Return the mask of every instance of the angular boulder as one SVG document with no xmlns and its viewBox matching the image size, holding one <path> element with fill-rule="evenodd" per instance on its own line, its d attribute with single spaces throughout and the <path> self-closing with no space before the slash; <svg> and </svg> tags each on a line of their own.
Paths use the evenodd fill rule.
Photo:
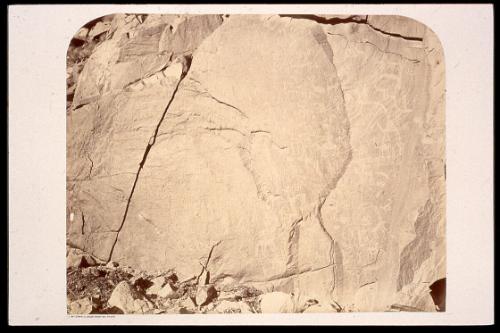
<svg viewBox="0 0 500 333">
<path fill-rule="evenodd" d="M 149 300 L 145 299 L 138 294 L 127 281 L 123 281 L 117 284 L 110 297 L 108 303 L 110 307 L 115 307 L 121 310 L 126 314 L 143 314 L 148 312 L 153 309 L 153 305 Z"/>
</svg>

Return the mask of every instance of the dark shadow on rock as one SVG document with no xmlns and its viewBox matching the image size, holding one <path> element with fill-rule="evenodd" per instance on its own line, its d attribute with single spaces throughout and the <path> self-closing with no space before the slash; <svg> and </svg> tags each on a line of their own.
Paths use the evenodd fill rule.
<svg viewBox="0 0 500 333">
<path fill-rule="evenodd" d="M 430 293 L 433 300 L 437 308 L 438 313 L 439 312 L 445 312 L 446 310 L 446 278 L 442 278 L 434 282 L 430 287 L 431 291 Z"/>
</svg>

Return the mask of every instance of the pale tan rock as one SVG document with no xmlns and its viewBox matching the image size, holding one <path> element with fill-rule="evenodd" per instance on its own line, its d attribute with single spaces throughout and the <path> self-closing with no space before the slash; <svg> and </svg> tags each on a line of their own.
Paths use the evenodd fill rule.
<svg viewBox="0 0 500 333">
<path fill-rule="evenodd" d="M 150 295 L 155 294 L 153 295 L 157 295 L 160 290 L 164 287 L 167 282 L 164 276 L 160 276 L 151 280 L 152 285 L 146 290 L 146 294 Z"/>
<path fill-rule="evenodd" d="M 181 299 L 178 304 L 179 304 L 179 306 L 187 309 L 192 310 L 196 308 L 196 303 L 195 305 L 194 300 L 188 297 L 188 298 Z"/>
<path fill-rule="evenodd" d="M 175 23 L 170 25 L 173 28 L 167 27 L 164 31 L 159 42 L 159 48 L 160 52 L 173 52 L 174 56 L 181 54 L 190 53 L 194 52 L 203 40 L 222 24 L 222 19 L 221 15 L 199 15 L 189 16 L 179 18 Z"/>
<path fill-rule="evenodd" d="M 149 15 L 138 19 L 130 15 L 116 15 L 111 22 L 107 37 L 95 50 L 78 77 L 67 128 L 67 175 L 67 241 L 99 258 L 150 271 L 175 268 L 182 280 L 200 276 L 200 262 L 206 266 L 199 280 L 223 286 L 250 285 L 266 291 L 278 290 L 296 295 L 290 312 L 306 311 L 308 297 L 327 305 L 335 301 L 348 311 L 386 311 L 395 303 L 434 312 L 428 284 L 445 276 L 445 250 L 444 59 L 439 40 L 429 28 L 414 20 L 396 16 L 317 15 L 298 17 L 235 15 L 223 18 L 219 15 Z"/>
<path fill-rule="evenodd" d="M 391 34 L 395 36 L 400 36 L 407 39 L 423 39 L 423 38 L 429 30 L 429 28 L 419 22 L 408 17 L 402 16 L 392 15 L 388 16 L 384 15 L 371 15 L 367 17 L 367 22 L 374 28 L 387 34 Z"/>
<path fill-rule="evenodd" d="M 368 16 L 368 22 L 379 30 L 355 23 L 324 27 L 334 54 L 333 60 L 343 87 L 346 108 L 350 121 L 350 140 L 354 156 L 345 173 L 323 206 L 322 213 L 326 228 L 336 239 L 336 288 L 334 295 L 340 304 L 354 304 L 355 311 L 384 311 L 393 303 L 421 305 L 429 311 L 429 296 L 424 281 L 434 281 L 445 275 L 445 249 L 444 226 L 445 221 L 444 106 L 444 62 L 442 48 L 435 34 L 426 26 L 407 18 L 395 16 Z M 412 37 L 410 40 L 395 35 Z"/>
<path fill-rule="evenodd" d="M 109 261 L 106 265 L 107 268 L 115 268 L 119 266 L 119 264 L 115 262 L 111 261 Z"/>
<path fill-rule="evenodd" d="M 219 279 L 218 275 L 239 277 L 237 282 L 264 281 L 331 266 L 330 251 L 332 240 L 322 227 L 316 213 L 321 199 L 340 176 L 349 156 L 348 130 L 339 83 L 334 74 L 333 66 L 320 45 L 311 35 L 314 24 L 290 25 L 286 19 L 263 20 L 259 17 L 240 16 L 231 18 L 206 39 L 193 55 L 191 67 L 166 115 L 166 119 L 159 128 L 159 136 L 149 154 L 129 208 L 128 219 L 120 233 L 113 257 L 149 270 L 161 265 L 173 268 L 189 277 L 199 273 L 199 260 L 206 260 L 211 250 L 214 260 L 209 262 L 211 281 Z M 295 46 L 286 62 L 275 61 L 289 45 Z M 166 178 L 158 179 L 155 175 L 159 169 L 155 166 L 161 166 Z M 157 257 L 146 255 L 153 249 L 166 255 Z M 304 59 L 310 59 L 318 66 L 312 69 Z M 140 222 L 145 214 L 152 223 Z M 252 53 L 246 50 L 258 40 Z M 241 264 L 241 253 L 245 253 L 245 265 Z M 298 234 L 304 235 L 298 245 Z M 263 266 L 262 257 L 269 263 Z M 156 197 L 150 193 L 162 193 Z"/>
<path fill-rule="evenodd" d="M 253 312 L 248 304 L 242 301 L 237 302 L 233 302 L 225 300 L 223 300 L 218 304 L 214 306 L 216 307 L 212 310 L 218 313 L 242 313 L 244 314 L 253 313 Z"/>
<path fill-rule="evenodd" d="M 296 306 L 293 295 L 287 293 L 279 292 L 273 292 L 271 293 L 267 293 L 260 296 L 260 308 L 262 313 L 292 313 L 296 312 Z"/>
<path fill-rule="evenodd" d="M 75 267 L 75 268 L 93 266 L 97 265 L 97 263 L 95 259 L 90 255 L 78 249 L 72 248 L 68 251 L 66 259 L 66 268 Z"/>
<path fill-rule="evenodd" d="M 330 306 L 320 305 L 322 304 L 317 304 L 306 308 L 304 311 L 301 312 L 306 313 L 329 313 L 338 312 L 337 310 Z"/>
<path fill-rule="evenodd" d="M 82 40 L 86 40 L 89 33 L 89 29 L 84 27 L 80 28 L 74 36 L 74 38 L 76 38 Z"/>
<path fill-rule="evenodd" d="M 168 284 L 167 282 L 157 293 L 157 295 L 160 297 L 174 299 L 179 297 L 179 295 L 169 282 Z"/>
<path fill-rule="evenodd" d="M 148 301 L 141 298 L 132 288 L 130 284 L 126 281 L 123 281 L 117 284 L 110 297 L 108 301 L 109 306 L 118 308 L 126 314 L 139 313 L 144 313 L 152 309 L 153 305 Z"/>
<path fill-rule="evenodd" d="M 91 299 L 87 297 L 79 300 L 74 301 L 69 304 L 69 309 L 68 313 L 74 315 L 84 315 L 89 314 L 92 312 L 93 308 L 93 303 Z"/>
<path fill-rule="evenodd" d="M 144 314 L 149 312 L 153 310 L 153 304 L 147 300 L 141 299 L 135 299 L 133 303 L 133 312 L 137 314 Z"/>
<path fill-rule="evenodd" d="M 67 119 L 68 183 L 68 206 L 70 214 L 76 215 L 73 221 L 68 221 L 68 233 L 69 243 L 83 248 L 103 260 L 108 260 L 122 222 L 128 198 L 147 145 L 161 118 L 182 73 L 182 65 L 174 65 L 162 72 L 162 68 L 168 65 L 169 54 L 139 54 L 126 62 L 119 62 L 121 52 L 127 43 L 123 44 L 122 38 L 128 28 L 122 28 L 122 34 L 115 32 L 116 37 L 105 41 L 96 48 L 79 76 L 73 103 L 73 111 Z M 139 38 L 150 40 L 148 32 L 156 26 L 146 26 L 139 29 Z M 195 40 L 188 40 L 186 46 L 191 51 L 196 45 Z M 149 223 L 147 214 L 139 216 L 145 223 Z M 182 42 L 178 41 L 177 45 L 181 48 Z M 88 223 L 84 227 L 85 217 Z M 184 28 L 189 29 L 189 22 Z M 156 23 L 165 26 L 161 21 Z"/>
<path fill-rule="evenodd" d="M 201 306 L 206 305 L 212 301 L 217 295 L 217 291 L 213 285 L 204 285 L 202 286 L 198 286 L 196 293 L 195 301 L 197 306 Z"/>
<path fill-rule="evenodd" d="M 94 38 L 102 34 L 107 32 L 110 28 L 111 26 L 110 22 L 100 21 L 96 23 L 96 24 L 88 33 L 88 37 L 93 38 Z"/>
</svg>

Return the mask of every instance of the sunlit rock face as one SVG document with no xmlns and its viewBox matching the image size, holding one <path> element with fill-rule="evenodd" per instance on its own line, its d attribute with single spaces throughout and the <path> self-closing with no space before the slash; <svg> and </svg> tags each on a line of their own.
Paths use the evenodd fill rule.
<svg viewBox="0 0 500 333">
<path fill-rule="evenodd" d="M 347 311 L 385 311 L 393 309 L 436 310 L 428 289 L 433 282 L 445 276 L 444 59 L 438 39 L 424 24 L 400 16 L 232 15 L 119 15 L 109 18 L 88 58 L 81 65 L 67 117 L 67 244 L 82 249 L 104 261 L 111 261 L 148 271 L 175 269 L 181 280 L 208 273 L 207 280 L 221 288 L 244 284 L 264 290 L 293 293 L 300 303 L 313 298 Z"/>
</svg>

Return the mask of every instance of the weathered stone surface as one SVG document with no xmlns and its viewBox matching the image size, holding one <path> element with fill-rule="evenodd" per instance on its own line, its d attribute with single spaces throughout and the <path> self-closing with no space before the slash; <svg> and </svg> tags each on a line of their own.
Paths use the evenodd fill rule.
<svg viewBox="0 0 500 333">
<path fill-rule="evenodd" d="M 306 313 L 329 313 L 336 312 L 338 311 L 334 308 L 330 306 L 320 305 L 322 304 L 317 304 L 306 308 L 304 311 L 301 312 Z"/>
<path fill-rule="evenodd" d="M 75 267 L 87 267 L 96 265 L 97 263 L 95 259 L 87 253 L 85 253 L 82 251 L 78 249 L 72 248 L 70 248 L 67 254 L 66 259 L 66 268 Z"/>
<path fill-rule="evenodd" d="M 274 292 L 270 293 L 267 293 L 260 296 L 260 308 L 262 313 L 292 313 L 296 312 L 296 306 L 295 301 L 293 295 L 287 293 L 281 292 Z"/>
<path fill-rule="evenodd" d="M 67 141 L 68 161 L 67 169 L 68 185 L 68 227 L 69 240 L 72 245 L 82 248 L 105 260 L 109 259 L 118 231 L 121 227 L 129 196 L 134 184 L 138 168 L 143 158 L 146 147 L 161 119 L 182 72 L 182 64 L 170 64 L 170 54 L 160 53 L 158 49 L 159 37 L 158 35 L 156 54 L 139 47 L 140 52 L 129 54 L 126 61 L 120 58 L 124 49 L 137 44 L 137 38 L 150 41 L 153 31 L 166 29 L 167 23 L 157 19 L 154 24 L 147 24 L 147 19 L 144 26 L 122 24 L 116 23 L 114 38 L 105 41 L 96 48 L 78 79 L 78 83 L 73 102 L 73 110 L 68 118 L 67 127 L 68 137 Z M 186 39 L 186 49 L 192 50 L 199 39 Z M 127 33 L 134 28 L 138 37 L 129 39 Z M 115 21 L 124 22 L 126 18 L 118 17 Z M 178 41 L 176 52 L 182 45 Z M 208 28 L 214 28 L 214 22 Z M 183 23 L 189 27 L 191 23 Z M 205 31 L 206 35 L 212 31 Z"/>
<path fill-rule="evenodd" d="M 161 276 L 149 281 L 153 284 L 147 289 L 146 293 L 149 295 L 157 295 L 160 290 L 165 286 L 166 282 L 166 280 L 164 276 Z"/>
<path fill-rule="evenodd" d="M 92 312 L 93 308 L 93 304 L 91 299 L 89 298 L 84 298 L 79 300 L 71 302 L 69 305 L 69 308 L 68 313 L 74 315 L 80 315 L 89 314 Z"/>
<path fill-rule="evenodd" d="M 335 237 L 337 256 L 335 298 L 339 303 L 358 311 L 381 311 L 396 303 L 412 305 L 426 311 L 433 311 L 434 306 L 427 290 L 429 284 L 445 275 L 445 232 L 444 89 L 444 63 L 441 45 L 433 32 L 420 23 L 404 17 L 390 16 L 380 17 L 368 17 L 368 23 L 395 35 L 384 34 L 368 25 L 349 24 L 324 27 L 334 54 L 333 60 L 343 87 L 346 108 L 350 122 L 350 139 L 353 155 L 350 165 L 323 207 L 322 212 L 327 230 Z"/>
<path fill-rule="evenodd" d="M 109 261 L 106 265 L 106 267 L 110 268 L 114 268 L 119 266 L 119 264 L 115 262 L 111 261 Z"/>
<path fill-rule="evenodd" d="M 197 305 L 200 306 L 206 305 L 214 299 L 217 295 L 217 291 L 213 285 L 204 285 L 198 287 L 196 292 L 196 296 L 195 300 Z"/>
<path fill-rule="evenodd" d="M 110 299 L 109 297 L 108 303 L 111 307 L 115 307 L 120 309 L 126 314 L 138 313 L 141 314 L 146 313 L 153 309 L 153 305 L 147 300 L 140 297 L 127 281 L 121 281 L 115 288 L 112 293 Z"/>
<path fill-rule="evenodd" d="M 444 59 L 438 39 L 426 26 L 407 18 L 394 16 L 307 15 L 300 17 L 233 15 L 223 18 L 219 15 L 195 16 L 169 15 L 116 15 L 106 26 L 105 40 L 95 47 L 83 70 L 79 73 L 67 125 L 67 174 L 68 178 L 67 241 L 101 259 L 149 271 L 175 269 L 181 279 L 226 286 L 245 284 L 267 291 L 277 290 L 297 295 L 292 309 L 286 301 L 279 306 L 265 305 L 265 312 L 323 311 L 322 306 L 307 304 L 307 299 L 317 299 L 322 304 L 339 304 L 346 311 L 386 311 L 394 304 L 402 304 L 426 311 L 436 309 L 429 294 L 430 284 L 445 275 Z M 135 304 L 127 311 L 149 311 L 144 304 Z M 155 295 L 166 285 L 162 284 L 153 291 Z"/>
<path fill-rule="evenodd" d="M 158 292 L 157 294 L 159 297 L 168 298 L 175 299 L 173 298 L 178 298 L 179 296 L 175 289 L 174 289 L 170 283 L 168 283 L 162 287 Z"/>
<path fill-rule="evenodd" d="M 135 309 L 134 302 L 136 298 L 132 289 L 130 285 L 126 281 L 122 281 L 114 289 L 108 302 L 110 306 L 119 308 L 121 310 L 125 313 L 133 313 Z"/>
<path fill-rule="evenodd" d="M 244 313 L 242 314 L 249 313 L 253 313 L 249 305 L 244 302 L 233 302 L 225 300 L 224 300 L 218 304 L 213 310 L 217 313 Z"/>
<path fill-rule="evenodd" d="M 132 198 L 127 221 L 120 232 L 113 259 L 150 269 L 159 265 L 172 266 L 186 275 L 196 276 L 199 271 L 199 260 L 205 261 L 211 253 L 208 265 L 212 281 L 230 283 L 267 281 L 314 270 L 326 270 L 332 277 L 331 238 L 325 231 L 317 214 L 319 206 L 342 173 L 349 159 L 348 125 L 343 106 L 342 93 L 331 60 L 310 32 L 323 33 L 311 22 L 299 25 L 289 25 L 286 19 L 265 20 L 260 17 L 232 16 L 200 45 L 195 54 L 188 74 L 182 82 L 161 126 Z M 279 61 L 284 48 L 290 51 L 286 62 Z M 165 255 L 150 256 L 152 250 Z M 309 60 L 318 65 L 311 68 Z M 152 223 L 144 223 L 142 216 Z M 157 177 L 159 169 L 164 176 Z"/>
</svg>

